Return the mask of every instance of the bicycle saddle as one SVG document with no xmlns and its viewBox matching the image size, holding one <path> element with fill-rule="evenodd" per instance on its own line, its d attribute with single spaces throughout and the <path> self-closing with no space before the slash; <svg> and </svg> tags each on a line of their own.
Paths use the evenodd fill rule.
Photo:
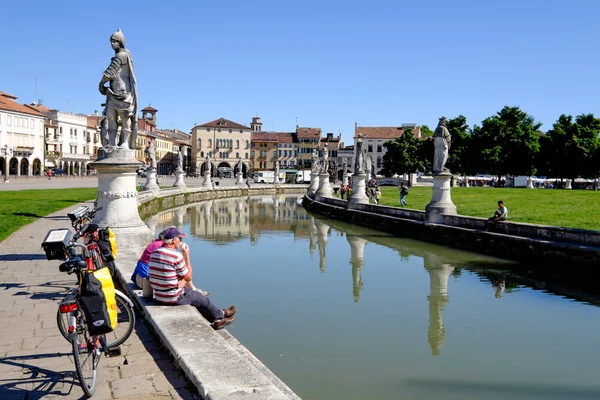
<svg viewBox="0 0 600 400">
<path fill-rule="evenodd" d="M 87 262 L 84 260 L 70 260 L 60 264 L 59 269 L 60 272 L 72 272 L 76 270 L 87 269 Z"/>
</svg>

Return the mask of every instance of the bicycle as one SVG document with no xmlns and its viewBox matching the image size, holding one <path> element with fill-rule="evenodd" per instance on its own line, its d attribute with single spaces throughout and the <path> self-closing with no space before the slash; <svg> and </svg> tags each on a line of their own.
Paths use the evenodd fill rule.
<svg viewBox="0 0 600 400">
<path fill-rule="evenodd" d="M 59 315 L 68 316 L 68 329 L 63 333 L 64 326 L 59 322 L 59 329 L 63 335 L 67 333 L 67 339 L 71 342 L 76 372 L 85 396 L 89 398 L 95 393 L 98 379 L 98 365 L 103 352 L 107 356 L 113 356 L 120 355 L 120 347 L 109 347 L 105 334 L 99 335 L 93 335 L 89 332 L 85 313 L 83 312 L 81 296 L 82 275 L 93 271 L 98 267 L 102 268 L 101 260 L 98 254 L 98 246 L 93 241 L 87 245 L 76 242 L 91 225 L 85 225 L 73 238 L 67 245 L 69 260 L 59 265 L 59 271 L 70 274 L 75 273 L 78 278 L 78 287 L 67 294 L 59 304 Z M 81 248 L 83 252 L 83 259 L 76 252 L 76 248 Z M 131 328 L 123 341 L 127 339 L 133 328 L 133 324 Z M 64 320 L 59 317 L 60 322 Z"/>
<path fill-rule="evenodd" d="M 77 234 L 73 241 L 76 241 L 79 237 L 83 236 L 87 245 L 96 244 L 92 251 L 96 254 L 100 253 L 100 258 L 95 257 L 97 264 L 96 269 L 102 268 L 109 262 L 105 258 L 104 252 L 98 251 L 97 234 L 98 229 L 96 225 L 91 223 L 97 211 L 101 210 L 101 207 L 91 210 L 86 206 L 81 206 L 67 214 L 71 220 L 73 228 L 81 234 Z M 110 348 L 118 347 L 128 339 L 132 332 L 135 324 L 135 314 L 133 310 L 133 302 L 122 292 L 115 288 L 117 311 L 117 325 L 116 329 L 107 335 L 107 347 Z M 69 317 L 68 313 L 63 312 L 59 309 L 57 313 L 57 323 L 59 330 L 64 338 L 68 340 Z M 66 295 L 63 301 L 79 290 L 76 288 Z M 76 253 L 71 253 L 70 258 L 76 257 Z M 81 282 L 79 274 L 76 279 Z M 87 225 L 86 230 L 82 229 Z"/>
</svg>

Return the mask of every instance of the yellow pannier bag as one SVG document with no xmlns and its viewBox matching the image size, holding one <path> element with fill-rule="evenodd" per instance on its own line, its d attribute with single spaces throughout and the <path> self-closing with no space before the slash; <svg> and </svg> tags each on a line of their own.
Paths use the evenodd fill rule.
<svg viewBox="0 0 600 400">
<path fill-rule="evenodd" d="M 111 249 L 113 257 L 116 259 L 118 251 L 117 248 L 116 238 L 114 234 L 110 228 L 109 227 L 105 228 L 108 230 L 108 238 L 111 245 Z"/>
<path fill-rule="evenodd" d="M 84 271 L 82 274 L 81 293 L 80 294 L 81 302 L 90 334 L 95 335 L 100 335 L 108 333 L 114 330 L 117 325 L 117 308 L 114 284 L 108 268 L 102 268 L 94 271 Z"/>
</svg>

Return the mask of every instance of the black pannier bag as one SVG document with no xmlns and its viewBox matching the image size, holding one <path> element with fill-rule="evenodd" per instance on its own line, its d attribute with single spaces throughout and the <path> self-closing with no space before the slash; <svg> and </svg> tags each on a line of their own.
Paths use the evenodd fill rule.
<svg viewBox="0 0 600 400">
<path fill-rule="evenodd" d="M 82 282 L 81 283 L 80 300 L 85 316 L 88 329 L 91 335 L 99 335 L 111 332 L 116 326 L 116 306 L 114 296 L 114 287 L 111 278 L 104 268 L 99 270 L 86 272 L 81 275 Z"/>
<path fill-rule="evenodd" d="M 101 256 L 105 266 L 109 268 L 111 276 L 115 277 L 115 265 L 114 261 L 115 259 L 114 254 L 111 243 L 109 239 L 109 228 L 99 228 L 98 231 L 98 239 L 97 243 L 100 250 Z"/>
</svg>

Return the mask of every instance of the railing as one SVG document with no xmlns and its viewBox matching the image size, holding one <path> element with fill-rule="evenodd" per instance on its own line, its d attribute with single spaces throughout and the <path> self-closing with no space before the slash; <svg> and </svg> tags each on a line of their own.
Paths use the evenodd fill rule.
<svg viewBox="0 0 600 400">
<path fill-rule="evenodd" d="M 46 151 L 45 154 L 46 158 L 58 158 L 62 157 L 62 152 L 54 151 Z"/>
<path fill-rule="evenodd" d="M 62 158 L 66 159 L 85 160 L 89 160 L 90 156 L 91 155 L 86 154 L 82 154 L 68 153 L 63 152 L 62 157 Z"/>
</svg>

